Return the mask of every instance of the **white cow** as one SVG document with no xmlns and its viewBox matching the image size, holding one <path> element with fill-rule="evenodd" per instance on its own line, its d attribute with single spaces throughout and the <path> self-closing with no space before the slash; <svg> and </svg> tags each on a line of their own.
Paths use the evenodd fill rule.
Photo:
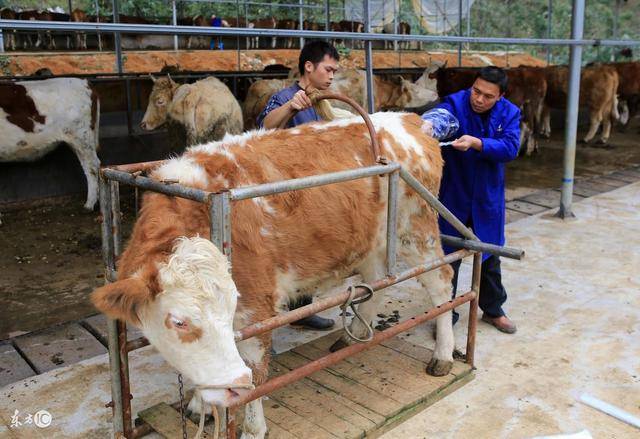
<svg viewBox="0 0 640 439">
<path fill-rule="evenodd" d="M 99 117 L 99 102 L 97 94 L 90 87 L 87 80 L 74 78 L 54 78 L 40 81 L 25 81 L 0 83 L 0 162 L 35 161 L 53 150 L 62 142 L 69 145 L 78 158 L 87 179 L 87 198 L 84 207 L 92 210 L 98 198 L 98 176 L 100 164 L 97 156 Z"/>
</svg>

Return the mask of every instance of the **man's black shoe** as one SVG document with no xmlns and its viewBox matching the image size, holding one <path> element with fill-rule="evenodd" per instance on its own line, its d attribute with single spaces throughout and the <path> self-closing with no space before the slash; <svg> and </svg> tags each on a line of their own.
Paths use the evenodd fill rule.
<svg viewBox="0 0 640 439">
<path fill-rule="evenodd" d="M 324 318 L 318 315 L 313 315 L 290 323 L 291 326 L 298 327 L 315 330 L 329 330 L 334 326 L 335 322 L 333 319 Z"/>
</svg>

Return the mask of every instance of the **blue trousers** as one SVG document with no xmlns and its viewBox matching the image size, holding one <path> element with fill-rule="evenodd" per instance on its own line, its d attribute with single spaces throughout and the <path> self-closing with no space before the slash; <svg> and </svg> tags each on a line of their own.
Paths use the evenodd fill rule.
<svg viewBox="0 0 640 439">
<path fill-rule="evenodd" d="M 490 255 L 482 264 L 480 283 L 480 295 L 478 304 L 481 310 L 488 316 L 493 318 L 505 315 L 502 306 L 508 297 L 502 284 L 501 275 L 500 260 L 498 256 Z M 454 275 L 452 279 L 452 298 L 456 297 L 459 268 L 462 261 L 454 261 L 451 265 L 454 271 Z M 453 325 L 459 320 L 459 314 L 453 309 Z"/>
</svg>

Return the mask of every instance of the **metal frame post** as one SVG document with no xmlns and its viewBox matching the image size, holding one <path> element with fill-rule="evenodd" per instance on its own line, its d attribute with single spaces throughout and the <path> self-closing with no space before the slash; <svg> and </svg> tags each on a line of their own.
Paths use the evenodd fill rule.
<svg viewBox="0 0 640 439">
<path fill-rule="evenodd" d="M 469 302 L 468 330 L 466 352 L 466 362 L 473 367 L 474 366 L 475 352 L 475 346 L 477 327 L 477 318 L 480 289 L 481 270 L 482 260 L 482 253 L 476 253 L 473 257 L 472 286 L 472 290 L 475 294 L 475 297 Z"/>
<path fill-rule="evenodd" d="M 372 70 L 373 66 L 372 45 L 370 40 L 366 40 L 364 44 L 365 52 L 366 77 L 367 97 L 367 102 L 368 112 L 371 113 L 375 112 L 373 81 L 373 75 Z M 363 0 L 364 24 L 364 29 L 367 34 L 371 32 L 369 0 Z"/>
<path fill-rule="evenodd" d="M 387 218 L 387 275 L 393 275 L 395 270 L 396 262 L 396 252 L 397 238 L 396 234 L 397 224 L 397 204 L 399 180 L 399 172 L 396 171 L 388 175 L 388 195 Z"/>
<path fill-rule="evenodd" d="M 177 15 L 176 0 L 172 0 L 171 4 L 172 6 L 172 22 L 175 27 L 177 24 Z M 174 35 L 174 50 L 177 51 L 178 49 L 178 35 Z"/>
<path fill-rule="evenodd" d="M 551 38 L 552 28 L 552 24 L 553 0 L 548 0 L 547 27 L 547 38 L 549 39 Z M 550 65 L 551 61 L 551 50 L 552 50 L 551 46 L 548 46 L 546 52 L 546 56 L 547 66 Z"/>
<path fill-rule="evenodd" d="M 616 0 L 614 5 L 613 24 L 612 35 L 613 33 L 613 40 L 618 39 L 619 29 L 618 30 L 619 22 L 619 17 L 621 0 Z M 612 62 L 616 61 L 616 52 L 614 49 L 611 54 L 610 59 Z"/>
<path fill-rule="evenodd" d="M 569 78 L 567 102 L 564 161 L 563 168 L 562 191 L 560 205 L 557 216 L 564 219 L 575 216 L 571 211 L 576 148 L 581 72 L 582 50 L 582 46 L 575 45 L 570 47 L 570 55 Z M 573 0 L 572 17 L 572 32 L 571 37 L 574 39 L 582 39 L 583 35 L 584 18 L 585 10 L 585 0 Z"/>
<path fill-rule="evenodd" d="M 329 31 L 330 29 L 330 4 L 329 0 L 325 0 L 324 7 L 325 5 L 325 31 Z"/>
<path fill-rule="evenodd" d="M 304 18 L 303 7 L 303 0 L 299 0 L 298 14 L 299 26 L 298 25 L 299 30 L 304 30 L 303 22 Z M 300 49 L 304 48 L 303 47 L 305 42 L 304 37 L 299 38 Z"/>
<path fill-rule="evenodd" d="M 458 17 L 459 21 L 458 26 L 458 35 L 462 37 L 462 0 L 459 0 L 458 5 Z M 459 68 L 462 64 L 462 47 L 463 43 L 461 42 L 459 43 L 458 44 L 458 66 Z"/>
</svg>

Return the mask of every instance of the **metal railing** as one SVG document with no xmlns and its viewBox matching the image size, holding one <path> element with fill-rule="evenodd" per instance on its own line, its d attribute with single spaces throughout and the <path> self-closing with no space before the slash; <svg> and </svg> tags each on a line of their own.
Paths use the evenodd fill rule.
<svg viewBox="0 0 640 439">
<path fill-rule="evenodd" d="M 234 188 L 224 192 L 216 193 L 155 180 L 139 174 L 157 167 L 160 161 L 102 168 L 100 178 L 100 203 L 102 218 L 102 248 L 107 282 L 114 282 L 117 277 L 115 261 L 120 252 L 120 220 L 119 183 L 204 203 L 208 206 L 210 217 L 210 236 L 212 241 L 227 257 L 231 258 L 231 212 L 232 202 L 376 176 L 388 176 L 387 253 L 387 277 L 370 283 L 374 292 L 472 255 L 474 259 L 471 291 L 375 334 L 371 341 L 350 346 L 321 358 L 266 382 L 236 401 L 226 412 L 227 438 L 235 438 L 235 411 L 237 407 L 340 361 L 348 356 L 375 345 L 465 303 L 470 303 L 466 356 L 466 362 L 473 366 L 482 251 L 516 259 L 524 257 L 522 250 L 501 247 L 482 243 L 417 180 L 397 163 L 367 167 L 247 187 Z M 463 249 L 395 274 L 395 254 L 398 187 L 401 178 L 467 239 L 445 237 L 447 244 Z M 132 423 L 128 352 L 149 344 L 145 337 L 128 342 L 125 322 L 108 320 L 108 328 L 112 400 L 109 405 L 113 410 L 115 435 L 121 434 L 130 439 L 149 433 L 150 427 L 145 424 L 134 428 Z M 296 320 L 342 304 L 352 292 L 345 291 L 308 305 L 240 329 L 235 332 L 235 339 L 239 341 L 267 332 Z M 367 290 L 356 287 L 352 299 L 364 296 Z"/>
</svg>

